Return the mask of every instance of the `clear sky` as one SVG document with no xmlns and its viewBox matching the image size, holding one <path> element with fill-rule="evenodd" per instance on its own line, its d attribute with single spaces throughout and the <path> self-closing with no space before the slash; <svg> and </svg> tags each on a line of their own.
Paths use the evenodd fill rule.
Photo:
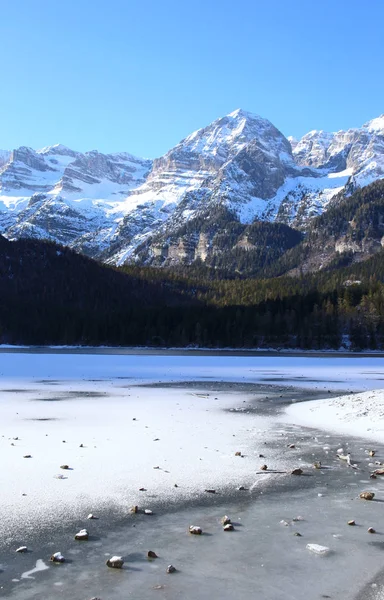
<svg viewBox="0 0 384 600">
<path fill-rule="evenodd" d="M 384 0 L 171 0 L 17 0 L 13 2 L 2 0 L 0 17 L 0 148 L 9 149 L 22 145 L 38 148 L 59 142 L 81 151 L 96 149 L 103 152 L 127 151 L 140 156 L 155 157 L 162 154 L 191 132 L 240 107 L 268 118 L 286 135 L 300 136 L 312 129 L 335 130 L 358 126 L 384 112 Z"/>
</svg>

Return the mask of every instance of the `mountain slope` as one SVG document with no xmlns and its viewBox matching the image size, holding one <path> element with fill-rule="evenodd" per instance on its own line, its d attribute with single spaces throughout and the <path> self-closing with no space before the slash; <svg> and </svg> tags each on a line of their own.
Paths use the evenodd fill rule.
<svg viewBox="0 0 384 600">
<path fill-rule="evenodd" d="M 216 269 L 230 263 L 235 270 L 243 263 L 257 262 L 255 269 L 267 267 L 270 261 L 265 257 L 263 236 L 266 231 L 279 231 L 275 244 L 267 242 L 274 260 L 282 256 L 294 239 L 297 244 L 302 237 L 287 232 L 281 237 L 277 223 L 308 233 L 313 219 L 326 212 L 336 198 L 349 195 L 355 190 L 384 177 L 384 116 L 372 120 L 360 128 L 332 133 L 312 131 L 300 140 L 288 139 L 266 119 L 239 109 L 188 136 L 163 156 L 153 161 L 137 158 L 127 153 L 105 155 L 95 151 L 80 153 L 60 145 L 34 150 L 22 147 L 12 152 L 0 151 L 0 232 L 11 240 L 23 237 L 51 240 L 68 246 L 79 252 L 112 264 L 135 262 L 159 266 L 191 264 L 198 260 Z M 256 245 L 251 225 L 259 220 L 268 224 Z"/>
</svg>

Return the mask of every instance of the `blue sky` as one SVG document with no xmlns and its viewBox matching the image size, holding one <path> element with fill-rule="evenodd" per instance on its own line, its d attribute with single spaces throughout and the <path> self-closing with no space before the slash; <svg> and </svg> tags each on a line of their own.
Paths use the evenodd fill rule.
<svg viewBox="0 0 384 600">
<path fill-rule="evenodd" d="M 106 152 L 125 150 L 137 155 L 152 157 L 160 156 L 192 131 L 239 107 L 268 118 L 286 135 L 300 136 L 312 129 L 335 130 L 358 126 L 384 112 L 384 45 L 382 29 L 384 21 L 384 2 L 379 0 L 253 0 L 67 0 L 60 2 L 49 0 L 20 0 L 2 3 L 0 26 L 1 61 L 0 66 L 0 148 L 12 149 L 22 144 L 36 148 L 59 142 L 81 151 L 96 149 Z"/>
</svg>

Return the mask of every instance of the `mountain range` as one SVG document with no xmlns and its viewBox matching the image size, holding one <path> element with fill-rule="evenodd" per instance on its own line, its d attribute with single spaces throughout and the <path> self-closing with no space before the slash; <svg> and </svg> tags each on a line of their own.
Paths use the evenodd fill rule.
<svg viewBox="0 0 384 600">
<path fill-rule="evenodd" d="M 77 152 L 59 144 L 38 150 L 22 147 L 12 151 L 0 150 L 0 233 L 8 239 L 31 238 L 50 240 L 107 263 L 121 265 L 132 262 L 156 266 L 173 266 L 197 263 L 242 272 L 244 262 L 265 265 L 298 251 L 307 269 L 323 268 L 339 254 L 349 253 L 362 258 L 379 250 L 384 233 L 381 229 L 383 186 L 375 187 L 375 183 L 384 177 L 384 114 L 359 128 L 333 133 L 312 130 L 300 140 L 285 137 L 269 120 L 239 109 L 188 136 L 163 156 L 154 160 L 138 158 L 128 153 L 103 154 L 95 150 L 85 153 Z M 376 203 L 375 230 L 367 242 L 367 230 L 356 235 L 356 222 L 367 229 L 370 222 L 356 218 L 362 203 L 372 202 Z M 342 225 L 325 239 L 319 232 L 323 227 L 332 228 L 326 215 L 337 215 L 341 211 L 346 216 Z M 290 258 L 285 269 L 298 268 L 298 262 Z M 355 196 L 360 190 L 371 189 L 371 195 Z M 315 249 L 310 256 L 308 239 Z M 362 198 L 357 204 L 350 198 Z"/>
</svg>

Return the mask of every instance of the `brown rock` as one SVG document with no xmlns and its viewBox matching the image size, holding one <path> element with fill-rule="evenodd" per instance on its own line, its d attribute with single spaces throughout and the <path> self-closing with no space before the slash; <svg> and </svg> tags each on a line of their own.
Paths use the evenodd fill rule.
<svg viewBox="0 0 384 600">
<path fill-rule="evenodd" d="M 268 469 L 268 466 L 265 464 L 261 466 L 260 469 L 260 470 L 265 471 Z"/>
<path fill-rule="evenodd" d="M 355 520 L 351 520 L 346 523 L 350 526 L 354 526 L 356 525 Z"/>
<path fill-rule="evenodd" d="M 223 518 L 222 516 L 221 522 L 223 526 L 224 526 L 231 523 L 231 520 L 226 514 Z"/>
<path fill-rule="evenodd" d="M 360 493 L 360 498 L 366 500 L 373 500 L 373 499 L 375 495 L 373 492 L 367 491 L 363 491 L 365 492 Z"/>
<path fill-rule="evenodd" d="M 293 475 L 301 475 L 303 474 L 303 470 L 300 468 L 296 468 L 291 471 L 292 476 Z"/>
<path fill-rule="evenodd" d="M 376 533 L 375 529 L 371 527 L 369 527 L 367 531 L 372 534 Z"/>
<path fill-rule="evenodd" d="M 376 452 L 375 450 L 370 450 L 369 452 L 369 456 L 371 456 L 371 457 L 375 456 Z"/>
<path fill-rule="evenodd" d="M 132 507 L 131 507 L 130 511 L 131 513 L 135 513 L 135 514 L 139 512 L 139 510 L 138 506 L 134 506 Z"/>
<path fill-rule="evenodd" d="M 242 455 L 241 451 L 237 451 L 236 453 L 235 451 L 235 456 L 243 457 L 242 456 Z"/>
<path fill-rule="evenodd" d="M 64 470 L 68 470 L 69 469 L 69 465 L 65 464 L 63 465 L 61 465 L 60 468 Z"/>
<path fill-rule="evenodd" d="M 227 523 L 229 524 L 224 525 L 223 529 L 225 532 L 229 531 L 233 531 L 234 529 L 233 525 L 231 523 Z"/>
<path fill-rule="evenodd" d="M 153 551 L 149 550 L 151 551 L 148 551 L 147 556 L 148 558 L 152 558 L 153 559 L 158 558 L 157 554 Z"/>
</svg>

